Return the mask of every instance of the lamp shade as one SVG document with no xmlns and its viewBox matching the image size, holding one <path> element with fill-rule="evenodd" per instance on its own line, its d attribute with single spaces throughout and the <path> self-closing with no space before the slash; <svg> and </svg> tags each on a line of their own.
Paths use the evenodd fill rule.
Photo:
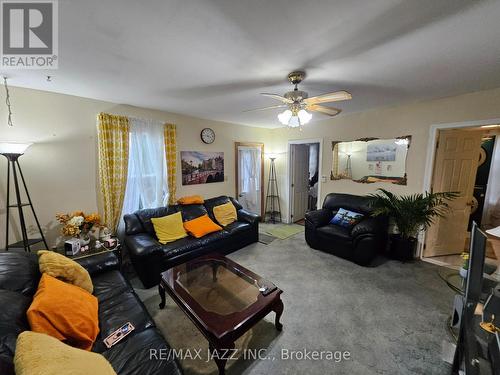
<svg viewBox="0 0 500 375">
<path fill-rule="evenodd" d="M 20 155 L 24 154 L 28 147 L 32 145 L 32 143 L 28 143 L 6 142 L 0 142 L 0 154 L 15 154 Z"/>
<path fill-rule="evenodd" d="M 500 238 L 500 226 L 498 226 L 498 227 L 487 230 L 485 232 L 490 235 L 493 236 Z"/>
</svg>

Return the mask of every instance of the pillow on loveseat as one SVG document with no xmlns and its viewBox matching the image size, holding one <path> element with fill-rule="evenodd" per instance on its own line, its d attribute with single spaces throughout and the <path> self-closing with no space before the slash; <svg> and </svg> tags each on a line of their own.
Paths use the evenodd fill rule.
<svg viewBox="0 0 500 375">
<path fill-rule="evenodd" d="M 218 225 L 210 219 L 208 215 L 205 214 L 192 220 L 184 222 L 184 227 L 186 231 L 196 238 L 200 238 L 210 233 L 222 230 L 223 228 Z"/>
<path fill-rule="evenodd" d="M 191 195 L 193 196 L 188 196 L 182 197 L 177 200 L 177 203 L 181 205 L 201 204 L 205 203 L 204 202 L 204 198 L 199 195 Z"/>
<path fill-rule="evenodd" d="M 28 331 L 24 331 L 17 338 L 14 362 L 16 375 L 29 375 L 38 374 L 43 375 L 62 374 L 83 375 L 93 374 L 98 375 L 117 375 L 109 362 L 100 354 L 86 351 L 69 346 L 45 334 Z"/>
<path fill-rule="evenodd" d="M 91 293 L 93 292 L 93 285 L 88 271 L 75 261 L 68 258 L 61 254 L 60 254 L 53 251 L 43 250 L 38 251 L 39 261 L 39 268 L 41 273 L 45 273 L 51 276 L 80 287 Z"/>
<path fill-rule="evenodd" d="M 330 224 L 335 224 L 347 228 L 351 228 L 358 223 L 359 223 L 364 216 L 363 214 L 358 213 L 341 208 L 340 208 L 335 216 L 331 219 Z"/>
<path fill-rule="evenodd" d="M 237 212 L 235 207 L 232 202 L 227 202 L 227 203 L 213 207 L 213 211 L 215 218 L 220 225 L 225 226 L 229 225 L 237 220 Z"/>
<path fill-rule="evenodd" d="M 160 243 L 164 244 L 178 240 L 187 236 L 186 230 L 184 229 L 181 212 L 177 212 L 177 213 L 158 218 L 151 218 L 156 235 Z"/>
<path fill-rule="evenodd" d="M 37 291 L 30 306 L 27 311 L 27 317 L 32 331 L 47 334 L 72 346 L 90 351 L 94 343 L 99 332 L 98 317 L 98 302 L 97 298 L 85 290 L 77 286 L 63 282 L 45 273 L 41 277 Z"/>
</svg>

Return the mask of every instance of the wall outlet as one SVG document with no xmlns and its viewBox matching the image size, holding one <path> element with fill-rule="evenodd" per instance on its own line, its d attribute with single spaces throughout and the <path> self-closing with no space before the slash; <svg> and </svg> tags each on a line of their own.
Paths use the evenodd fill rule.
<svg viewBox="0 0 500 375">
<path fill-rule="evenodd" d="M 322 183 L 326 183 L 327 180 L 326 176 L 322 175 L 324 176 L 321 176 L 321 181 Z"/>
</svg>

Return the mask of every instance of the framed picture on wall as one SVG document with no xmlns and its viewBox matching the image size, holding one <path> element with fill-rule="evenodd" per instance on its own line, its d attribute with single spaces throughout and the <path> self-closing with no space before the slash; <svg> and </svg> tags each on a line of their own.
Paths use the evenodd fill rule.
<svg viewBox="0 0 500 375">
<path fill-rule="evenodd" d="M 182 185 L 190 185 L 210 183 L 220 182 L 224 181 L 224 152 L 208 152 L 186 151 L 181 151 Z"/>
</svg>

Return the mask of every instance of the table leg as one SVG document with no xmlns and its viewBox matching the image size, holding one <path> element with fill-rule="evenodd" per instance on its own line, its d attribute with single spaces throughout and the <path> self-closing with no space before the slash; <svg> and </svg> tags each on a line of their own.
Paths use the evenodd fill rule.
<svg viewBox="0 0 500 375">
<path fill-rule="evenodd" d="M 166 297 L 165 290 L 161 282 L 160 283 L 158 286 L 158 290 L 160 295 L 161 301 L 159 305 L 159 308 L 162 309 L 165 307 L 166 303 Z"/>
<path fill-rule="evenodd" d="M 275 321 L 275 325 L 277 330 L 280 331 L 282 330 L 283 326 L 279 321 L 284 309 L 284 307 L 283 303 L 279 297 L 278 300 L 274 303 L 273 308 L 273 310 L 276 314 Z"/>
<path fill-rule="evenodd" d="M 215 362 L 218 368 L 219 375 L 225 375 L 225 366 L 228 360 L 233 354 L 235 346 L 234 342 L 230 343 L 226 343 L 222 345 L 224 347 L 216 347 L 211 343 L 209 343 L 210 354 L 212 358 Z"/>
</svg>

